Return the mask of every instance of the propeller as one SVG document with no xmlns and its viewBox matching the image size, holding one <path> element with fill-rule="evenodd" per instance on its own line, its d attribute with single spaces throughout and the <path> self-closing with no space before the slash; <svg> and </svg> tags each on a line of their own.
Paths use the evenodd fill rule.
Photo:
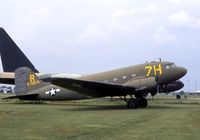
<svg viewBox="0 0 200 140">
<path fill-rule="evenodd" d="M 156 89 L 157 93 L 161 93 L 166 92 L 166 88 L 167 86 L 166 85 L 161 82 L 163 81 L 159 81 L 159 77 L 157 76 L 155 77 L 156 85 Z"/>
</svg>

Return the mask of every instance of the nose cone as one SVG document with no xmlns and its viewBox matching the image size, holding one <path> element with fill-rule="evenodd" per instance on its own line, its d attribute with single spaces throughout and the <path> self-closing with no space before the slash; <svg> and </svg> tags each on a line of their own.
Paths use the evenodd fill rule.
<svg viewBox="0 0 200 140">
<path fill-rule="evenodd" d="M 187 71 L 188 70 L 182 67 L 177 67 L 175 68 L 171 71 L 170 72 L 170 78 L 169 79 L 171 80 L 168 80 L 172 82 L 180 79 L 182 78 L 182 77 L 186 75 Z"/>
<path fill-rule="evenodd" d="M 166 83 L 170 83 L 176 81 L 180 79 L 184 76 L 186 75 L 187 71 L 187 69 L 183 67 L 176 67 L 172 68 L 166 69 L 165 74 L 163 74 L 162 80 Z"/>
<path fill-rule="evenodd" d="M 179 70 L 180 77 L 182 77 L 186 75 L 187 71 L 187 69 L 182 67 L 180 67 Z"/>
</svg>

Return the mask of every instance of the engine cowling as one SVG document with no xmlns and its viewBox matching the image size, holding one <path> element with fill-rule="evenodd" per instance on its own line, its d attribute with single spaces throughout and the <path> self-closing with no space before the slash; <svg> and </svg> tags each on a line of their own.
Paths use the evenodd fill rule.
<svg viewBox="0 0 200 140">
<path fill-rule="evenodd" d="M 184 86 L 183 82 L 179 81 L 174 82 L 166 85 L 165 86 L 164 90 L 165 88 L 164 92 L 169 93 L 167 92 L 172 92 L 182 89 Z"/>
<path fill-rule="evenodd" d="M 181 81 L 176 81 L 168 84 L 164 84 L 157 82 L 157 86 L 156 90 L 151 92 L 151 95 L 155 95 L 157 93 L 167 93 L 176 91 L 181 89 L 185 86 L 184 85 Z"/>
<path fill-rule="evenodd" d="M 153 95 L 155 95 L 157 93 L 166 93 L 175 91 L 179 90 L 184 87 L 184 84 L 180 81 L 176 81 L 168 84 L 164 84 L 160 81 L 158 81 L 157 82 L 156 77 L 143 77 L 141 78 L 133 79 L 129 81 L 126 83 L 124 84 L 126 85 L 133 86 L 137 89 L 144 89 L 149 92 Z"/>
<path fill-rule="evenodd" d="M 133 79 L 129 81 L 126 83 L 125 84 L 125 85 L 134 86 L 136 89 L 143 88 L 143 87 L 147 89 L 154 89 L 156 87 L 157 83 L 155 77 L 145 77 L 143 78 Z"/>
</svg>

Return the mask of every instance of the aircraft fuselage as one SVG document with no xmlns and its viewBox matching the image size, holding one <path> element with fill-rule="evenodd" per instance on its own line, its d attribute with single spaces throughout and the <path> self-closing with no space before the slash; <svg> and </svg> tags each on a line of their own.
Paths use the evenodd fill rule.
<svg viewBox="0 0 200 140">
<path fill-rule="evenodd" d="M 105 83 L 111 83 L 116 84 L 127 85 L 135 87 L 141 90 L 138 90 L 138 92 L 144 95 L 148 93 L 152 93 L 153 95 L 157 93 L 157 83 L 159 82 L 164 88 L 162 92 L 172 92 L 181 89 L 184 85 L 181 81 L 177 81 L 186 74 L 187 70 L 184 68 L 176 66 L 174 63 L 170 62 L 166 62 L 162 61 L 163 62 L 156 62 L 146 63 L 129 67 L 123 68 L 118 69 L 100 73 L 82 76 L 80 77 L 75 77 L 75 79 L 94 81 Z M 39 94 L 40 92 L 38 99 L 43 100 L 74 100 L 91 98 L 91 97 L 84 94 L 81 94 L 72 90 L 71 90 L 57 86 L 54 85 L 47 82 L 45 86 L 39 89 Z M 42 75 L 38 74 L 36 75 L 40 75 L 40 79 L 42 80 L 48 77 L 52 77 L 56 79 L 55 74 Z M 51 89 L 56 90 L 54 89 L 59 89 L 59 91 L 55 92 L 56 93 L 52 95 L 50 94 L 46 94 L 47 92 L 53 90 Z M 108 96 L 112 96 L 108 93 L 107 93 Z M 33 92 L 34 94 L 34 91 L 30 91 Z"/>
</svg>

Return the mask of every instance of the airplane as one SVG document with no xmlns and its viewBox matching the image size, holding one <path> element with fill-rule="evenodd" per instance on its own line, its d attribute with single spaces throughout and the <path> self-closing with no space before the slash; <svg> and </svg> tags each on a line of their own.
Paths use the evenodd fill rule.
<svg viewBox="0 0 200 140">
<path fill-rule="evenodd" d="M 187 73 L 187 69 L 182 67 L 176 66 L 174 62 L 160 61 L 155 61 L 117 69 L 98 73 L 85 75 L 67 74 L 43 74 L 38 71 L 31 62 L 19 48 L 12 39 L 3 28 L 0 28 L 0 51 L 3 68 L 4 72 L 0 73 L 0 83 L 11 84 L 15 84 L 15 96 L 11 96 L 3 99 L 35 100 L 38 101 L 56 101 L 75 100 L 96 98 L 103 97 L 119 97 L 127 103 L 127 108 L 132 109 L 140 108 L 144 108 L 148 106 L 148 103 L 146 97 L 150 92 L 152 96 L 158 93 L 162 93 L 171 92 L 179 90 L 184 87 L 184 84 L 179 80 Z"/>
</svg>

